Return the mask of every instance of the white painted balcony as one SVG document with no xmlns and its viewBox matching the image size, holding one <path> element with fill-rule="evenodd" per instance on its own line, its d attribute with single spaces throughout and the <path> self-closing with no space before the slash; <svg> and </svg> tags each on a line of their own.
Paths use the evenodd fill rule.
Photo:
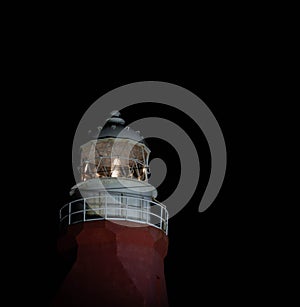
<svg viewBox="0 0 300 307">
<path fill-rule="evenodd" d="M 60 222 L 62 227 L 76 223 L 100 220 L 128 221 L 152 226 L 162 230 L 168 235 L 168 212 L 166 208 L 163 204 L 153 200 L 142 198 L 110 193 L 105 195 L 83 198 L 75 200 L 64 205 L 59 212 Z"/>
</svg>

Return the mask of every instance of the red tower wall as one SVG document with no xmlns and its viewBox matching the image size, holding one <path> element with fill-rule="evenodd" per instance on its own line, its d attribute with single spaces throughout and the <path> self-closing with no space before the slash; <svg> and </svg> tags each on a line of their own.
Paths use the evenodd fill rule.
<svg viewBox="0 0 300 307">
<path fill-rule="evenodd" d="M 82 223 L 69 226 L 67 231 L 59 240 L 58 245 L 60 253 L 65 254 L 70 250 L 77 247 L 77 256 L 74 264 L 62 284 L 54 300 L 53 306 L 115 306 L 134 306 L 168 306 L 164 270 L 164 258 L 167 252 L 168 244 L 168 237 L 160 230 L 150 226 L 143 226 L 133 223 L 125 225 L 105 220 Z"/>
</svg>

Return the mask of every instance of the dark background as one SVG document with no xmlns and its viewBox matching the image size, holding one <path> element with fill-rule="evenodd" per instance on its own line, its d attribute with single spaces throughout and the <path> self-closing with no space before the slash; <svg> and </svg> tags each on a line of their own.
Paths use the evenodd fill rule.
<svg viewBox="0 0 300 307">
<path fill-rule="evenodd" d="M 295 180 L 281 174 L 279 168 L 295 170 L 290 158 L 295 146 L 286 140 L 289 133 L 284 133 L 283 116 L 288 122 L 291 114 L 287 98 L 290 88 L 284 90 L 283 83 L 291 74 L 280 69 L 296 67 L 290 59 L 291 45 L 296 41 L 291 35 L 295 18 L 282 5 L 237 7 L 227 3 L 210 11 L 197 8 L 173 13 L 171 6 L 165 12 L 156 6 L 148 15 L 134 14 L 134 18 L 122 11 L 120 16 L 103 8 L 94 10 L 95 16 L 88 12 L 74 13 L 69 5 L 67 11 L 60 7 L 39 9 L 26 4 L 24 9 L 12 9 L 3 26 L 3 64 L 7 69 L 3 74 L 2 112 L 3 180 L 6 184 L 2 191 L 2 213 L 2 254 L 6 259 L 2 261 L 2 280 L 6 287 L 9 303 L 18 300 L 17 306 L 26 305 L 47 306 L 67 269 L 61 265 L 56 253 L 56 241 L 58 233 L 58 209 L 68 201 L 69 189 L 74 183 L 71 157 L 73 136 L 78 123 L 89 106 L 102 95 L 117 87 L 131 82 L 153 80 L 173 83 L 191 90 L 204 101 L 218 120 L 226 141 L 228 160 L 226 175 L 220 194 L 208 210 L 201 214 L 197 211 L 202 190 L 198 190 L 194 198 L 183 210 L 170 220 L 169 249 L 165 265 L 170 306 L 228 304 L 240 306 L 264 304 L 269 305 L 270 301 L 286 306 L 298 292 L 293 281 L 297 278 L 294 261 L 298 239 L 293 237 L 299 232 L 291 228 L 299 223 L 290 221 L 290 216 L 299 217 L 289 209 L 297 207 L 297 202 L 279 198 L 285 183 L 289 184 L 288 195 Z M 281 152 L 287 153 L 288 158 L 282 158 Z M 207 162 L 201 160 L 201 166 Z"/>
<path fill-rule="evenodd" d="M 25 193 L 31 201 L 30 212 L 21 206 L 28 216 L 23 230 L 29 240 L 22 239 L 22 231 L 19 233 L 23 267 L 25 271 L 18 283 L 23 296 L 27 296 L 30 302 L 36 301 L 41 306 L 47 306 L 68 268 L 62 265 L 56 251 L 56 243 L 58 232 L 58 209 L 69 200 L 69 190 L 74 184 L 71 158 L 73 137 L 77 126 L 82 116 L 92 103 L 105 93 L 119 86 L 133 82 L 153 80 L 173 83 L 192 91 L 204 101 L 216 117 L 224 134 L 228 158 L 226 174 L 222 188 L 214 203 L 203 213 L 198 213 L 198 207 L 209 173 L 209 153 L 204 139 L 199 141 L 203 146 L 204 160 L 200 161 L 204 168 L 201 185 L 188 205 L 169 221 L 169 250 L 165 262 L 165 272 L 170 306 L 177 306 L 182 300 L 187 305 L 199 305 L 204 301 L 243 304 L 247 302 L 257 302 L 258 298 L 266 294 L 265 281 L 269 281 L 271 271 L 268 255 L 265 251 L 272 237 L 260 231 L 265 217 L 263 213 L 258 216 L 254 207 L 262 204 L 252 202 L 257 193 L 258 183 L 253 167 L 255 155 L 251 141 L 255 136 L 255 121 L 252 116 L 253 102 L 253 87 L 259 88 L 261 84 L 257 80 L 249 83 L 249 74 L 256 69 L 250 58 L 246 61 L 231 50 L 221 53 L 217 50 L 210 50 L 200 53 L 188 51 L 181 56 L 176 56 L 170 52 L 154 58 L 149 54 L 143 58 L 121 57 L 118 53 L 110 55 L 96 51 L 92 60 L 88 54 L 73 53 L 72 48 L 48 50 L 40 65 L 35 64 L 33 72 L 27 75 L 25 95 L 26 99 L 18 110 L 22 117 L 23 108 L 26 125 L 21 127 L 19 137 L 26 138 L 27 144 L 22 150 L 29 157 L 25 167 L 29 174 L 25 181 Z"/>
</svg>

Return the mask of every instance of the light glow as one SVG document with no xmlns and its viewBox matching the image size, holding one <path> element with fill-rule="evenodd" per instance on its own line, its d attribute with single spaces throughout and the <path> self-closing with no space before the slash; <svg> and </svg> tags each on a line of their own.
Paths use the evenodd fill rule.
<svg viewBox="0 0 300 307">
<path fill-rule="evenodd" d="M 112 170 L 113 170 L 111 174 L 111 177 L 120 177 L 121 175 L 120 168 L 121 162 L 119 158 L 115 158 L 112 164 Z"/>
</svg>

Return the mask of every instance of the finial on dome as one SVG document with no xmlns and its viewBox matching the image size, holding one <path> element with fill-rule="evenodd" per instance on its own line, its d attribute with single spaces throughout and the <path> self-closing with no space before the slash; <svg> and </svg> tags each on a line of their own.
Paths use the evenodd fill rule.
<svg viewBox="0 0 300 307">
<path fill-rule="evenodd" d="M 119 117 L 121 113 L 117 110 L 114 110 L 110 113 L 112 117 Z"/>
</svg>

